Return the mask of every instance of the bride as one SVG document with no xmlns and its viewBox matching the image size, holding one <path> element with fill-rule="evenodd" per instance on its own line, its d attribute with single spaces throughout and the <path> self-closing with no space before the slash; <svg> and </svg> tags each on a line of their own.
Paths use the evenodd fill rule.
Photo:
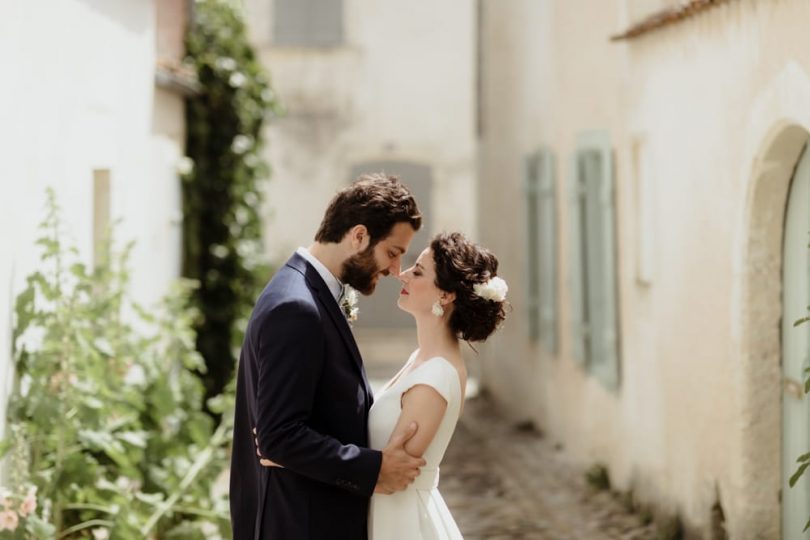
<svg viewBox="0 0 810 540">
<path fill-rule="evenodd" d="M 369 540 L 458 539 L 462 536 L 437 488 L 439 480 L 439 465 L 452 436 L 462 409 L 466 390 L 467 370 L 460 349 L 460 341 L 484 341 L 505 319 L 506 282 L 496 276 L 499 262 L 492 253 L 474 244 L 458 233 L 439 234 L 421 254 L 414 265 L 399 275 L 402 287 L 398 302 L 399 307 L 413 316 L 417 327 L 418 346 L 399 373 L 377 394 L 369 416 L 370 447 L 376 449 L 383 449 L 390 439 L 405 431 L 414 421 L 419 429 L 404 447 L 409 454 L 423 457 L 426 462 L 415 482 L 406 489 L 392 494 L 375 493 L 371 500 L 369 520 Z"/>
</svg>

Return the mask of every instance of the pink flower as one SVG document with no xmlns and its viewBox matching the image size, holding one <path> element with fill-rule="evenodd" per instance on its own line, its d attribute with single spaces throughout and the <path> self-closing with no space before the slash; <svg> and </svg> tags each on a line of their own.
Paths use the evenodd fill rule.
<svg viewBox="0 0 810 540">
<path fill-rule="evenodd" d="M 0 530 L 8 530 L 13 531 L 18 527 L 19 521 L 17 514 L 12 510 L 6 510 L 0 513 Z"/>
<path fill-rule="evenodd" d="M 25 517 L 36 510 L 37 506 L 37 502 L 35 497 L 33 494 L 29 494 L 23 501 L 20 507 L 19 512 L 22 517 Z"/>
</svg>

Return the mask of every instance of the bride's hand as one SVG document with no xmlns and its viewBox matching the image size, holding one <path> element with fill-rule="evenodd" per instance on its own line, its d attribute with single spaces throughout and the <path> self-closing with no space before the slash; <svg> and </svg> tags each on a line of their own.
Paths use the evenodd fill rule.
<svg viewBox="0 0 810 540">
<path fill-rule="evenodd" d="M 277 467 L 282 468 L 284 467 L 268 459 L 262 457 L 261 452 L 260 454 L 257 432 L 256 428 L 253 428 L 254 441 L 256 448 L 256 453 L 259 458 L 260 464 L 265 467 Z"/>
</svg>

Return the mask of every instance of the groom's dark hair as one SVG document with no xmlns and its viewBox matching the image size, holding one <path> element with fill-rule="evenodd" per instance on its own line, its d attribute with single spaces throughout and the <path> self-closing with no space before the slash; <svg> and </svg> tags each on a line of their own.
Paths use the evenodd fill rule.
<svg viewBox="0 0 810 540">
<path fill-rule="evenodd" d="M 353 183 L 339 192 L 331 201 L 315 236 L 316 241 L 324 243 L 338 243 L 352 227 L 362 223 L 367 229 L 370 236 L 370 247 L 375 245 L 390 234 L 395 224 L 402 222 L 409 223 L 415 231 L 420 228 L 422 219 L 413 196 L 408 188 L 395 176 L 382 173 L 363 174 Z"/>
</svg>

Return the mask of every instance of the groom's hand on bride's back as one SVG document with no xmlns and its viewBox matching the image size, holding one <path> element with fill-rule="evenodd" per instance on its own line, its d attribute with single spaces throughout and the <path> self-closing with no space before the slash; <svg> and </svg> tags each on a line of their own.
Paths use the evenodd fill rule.
<svg viewBox="0 0 810 540">
<path fill-rule="evenodd" d="M 420 457 L 415 457 L 407 453 L 404 445 L 413 437 L 417 430 L 417 424 L 413 421 L 405 431 L 393 437 L 382 451 L 383 456 L 380 471 L 375 489 L 375 493 L 389 494 L 406 489 L 415 479 L 419 475 L 420 469 L 426 462 Z"/>
</svg>

